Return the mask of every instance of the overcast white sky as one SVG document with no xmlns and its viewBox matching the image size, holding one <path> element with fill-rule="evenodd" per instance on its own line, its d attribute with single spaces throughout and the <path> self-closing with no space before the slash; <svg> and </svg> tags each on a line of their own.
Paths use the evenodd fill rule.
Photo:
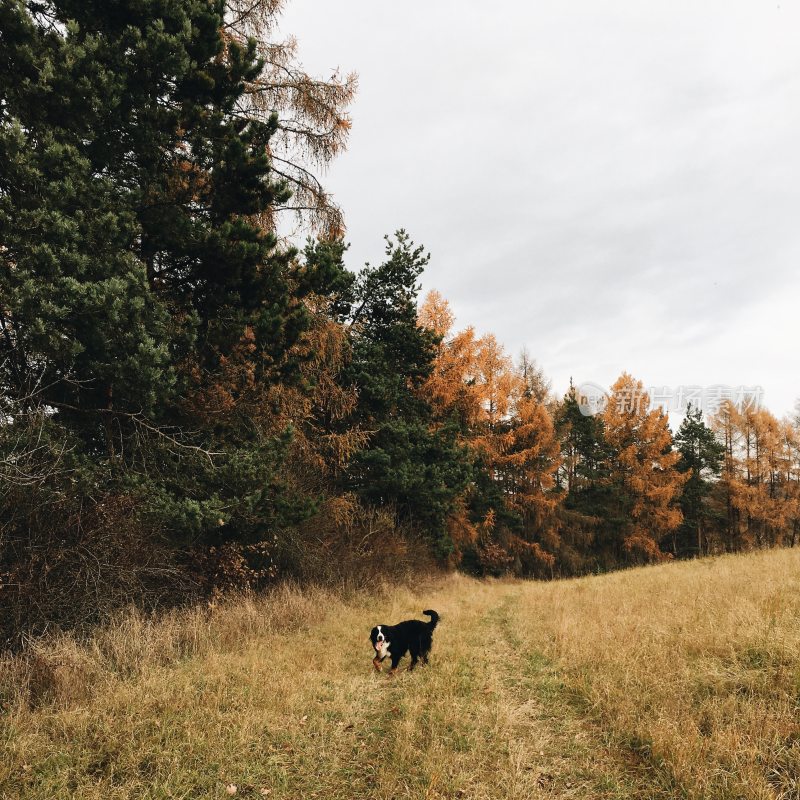
<svg viewBox="0 0 800 800">
<path fill-rule="evenodd" d="M 347 214 L 350 267 L 381 260 L 384 234 L 403 226 L 432 252 L 423 287 L 439 289 L 451 303 L 459 325 L 494 332 L 513 354 L 526 344 L 562 394 L 571 378 L 608 385 L 625 369 L 649 385 L 761 384 L 766 405 L 778 415 L 789 413 L 800 390 L 800 3 L 763 0 L 612 2 L 400 0 L 289 0 L 282 28 L 298 37 L 305 68 L 325 75 L 335 67 L 361 75 L 350 148 L 329 171 L 326 181 Z"/>
</svg>

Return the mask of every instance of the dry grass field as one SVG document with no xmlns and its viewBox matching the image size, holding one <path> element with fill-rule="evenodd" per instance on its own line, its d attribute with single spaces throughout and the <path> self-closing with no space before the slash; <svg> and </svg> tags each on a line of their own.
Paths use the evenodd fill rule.
<svg viewBox="0 0 800 800">
<path fill-rule="evenodd" d="M 345 798 L 800 798 L 800 549 L 659 566 L 557 583 L 480 582 L 457 576 L 410 591 L 384 589 L 373 597 L 285 589 L 268 598 L 231 601 L 211 611 L 184 612 L 152 624 L 131 614 L 80 646 L 68 638 L 41 643 L 33 660 L 0 663 L 0 796 L 5 800 L 73 798 Z M 392 677 L 372 671 L 368 632 L 374 622 L 397 622 L 430 606 L 442 614 L 430 666 Z"/>
</svg>

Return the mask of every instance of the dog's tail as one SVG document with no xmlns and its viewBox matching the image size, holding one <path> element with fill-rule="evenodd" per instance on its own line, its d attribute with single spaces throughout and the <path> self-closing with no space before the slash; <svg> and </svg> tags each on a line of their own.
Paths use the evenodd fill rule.
<svg viewBox="0 0 800 800">
<path fill-rule="evenodd" d="M 422 611 L 423 615 L 429 616 L 431 619 L 429 624 L 432 632 L 435 629 L 439 621 L 439 614 L 435 611 L 430 609 Z"/>
</svg>

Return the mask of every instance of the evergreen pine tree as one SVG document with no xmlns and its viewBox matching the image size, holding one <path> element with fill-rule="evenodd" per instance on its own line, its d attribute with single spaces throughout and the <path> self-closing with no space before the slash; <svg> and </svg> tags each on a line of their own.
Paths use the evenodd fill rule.
<svg viewBox="0 0 800 800">
<path fill-rule="evenodd" d="M 609 549 L 603 538 L 612 527 L 611 519 L 614 512 L 609 484 L 609 467 L 612 451 L 605 438 L 602 415 L 586 415 L 581 410 L 575 387 L 571 385 L 555 414 L 556 430 L 561 443 L 561 465 L 556 477 L 558 487 L 565 495 L 561 511 L 564 521 L 562 528 L 562 558 L 568 571 L 580 572 L 599 567 L 611 566 L 604 554 Z"/>
<path fill-rule="evenodd" d="M 437 424 L 432 410 L 421 390 L 431 373 L 438 340 L 436 333 L 417 324 L 418 279 L 429 259 L 422 247 L 416 247 L 402 229 L 393 241 L 387 237 L 386 260 L 378 268 L 365 267 L 354 286 L 349 321 L 352 339 L 352 361 L 344 377 L 359 389 L 358 406 L 349 424 L 358 424 L 371 434 L 368 445 L 353 458 L 347 482 L 369 504 L 394 506 L 402 517 L 433 537 L 443 555 L 451 546 L 446 534 L 446 519 L 471 475 L 471 457 L 458 440 L 457 423 Z"/>
<path fill-rule="evenodd" d="M 8 355 L 3 376 L 12 395 L 24 396 L 34 382 L 43 401 L 62 411 L 137 412 L 156 417 L 169 406 L 186 363 L 213 370 L 249 329 L 258 373 L 271 376 L 306 325 L 305 311 L 289 289 L 294 252 L 277 248 L 276 236 L 258 225 L 258 216 L 287 197 L 285 186 L 272 179 L 267 147 L 276 123 L 251 120 L 241 110 L 245 82 L 256 78 L 262 67 L 253 40 L 244 45 L 223 40 L 224 0 L 164 4 L 155 0 L 109 4 L 60 0 L 31 4 L 17 0 L 2 7 L 4 68 L 0 84 L 2 100 L 0 218 L 2 241 L 3 336 Z"/>
<path fill-rule="evenodd" d="M 34 519 L 18 505 L 6 535 L 28 543 L 41 524 L 66 547 L 92 509 L 111 508 L 110 497 L 129 497 L 145 529 L 168 532 L 174 541 L 192 547 L 263 541 L 308 512 L 311 499 L 291 494 L 280 469 L 292 433 L 258 425 L 240 398 L 258 382 L 267 398 L 269 386 L 297 378 L 297 343 L 310 322 L 302 297 L 334 287 L 344 274 L 337 243 L 313 248 L 301 259 L 261 223 L 289 192 L 273 174 L 268 150 L 278 120 L 250 115 L 244 87 L 257 79 L 263 66 L 254 41 L 225 37 L 225 0 L 122 0 L 115 2 L 64 0 L 10 0 L 0 4 L 0 393 L 19 431 L 29 414 L 62 439 L 54 448 L 68 454 L 68 489 L 52 485 L 52 496 L 74 498 L 73 506 Z M 217 392 L 229 401 L 221 414 L 198 413 L 198 401 Z M 30 497 L 30 515 L 51 501 Z"/>
<path fill-rule="evenodd" d="M 712 429 L 705 425 L 702 412 L 699 408 L 693 409 L 690 403 L 685 417 L 675 437 L 675 445 L 681 457 L 676 467 L 682 472 L 689 474 L 681 495 L 681 506 L 684 520 L 675 535 L 674 549 L 675 555 L 685 555 L 692 552 L 702 556 L 706 550 L 704 543 L 707 529 L 719 519 L 709 506 L 708 499 L 713 487 L 713 480 L 720 475 L 725 447 L 720 443 Z"/>
</svg>

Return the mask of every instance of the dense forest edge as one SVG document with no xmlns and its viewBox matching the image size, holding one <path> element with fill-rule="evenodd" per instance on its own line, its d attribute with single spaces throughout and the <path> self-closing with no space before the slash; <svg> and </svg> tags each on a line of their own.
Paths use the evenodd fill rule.
<svg viewBox="0 0 800 800">
<path fill-rule="evenodd" d="M 586 415 L 575 387 L 559 398 L 529 352 L 513 358 L 492 335 L 458 328 L 446 299 L 434 291 L 420 298 L 420 280 L 430 255 L 402 229 L 387 237 L 383 262 L 350 270 L 343 215 L 317 176 L 347 145 L 356 75 L 309 76 L 299 64 L 296 42 L 276 37 L 280 0 L 142 0 L 112 4 L 58 0 L 13 0 L 0 6 L 0 625 L 0 642 L 9 648 L 54 626 L 88 627 L 131 603 L 146 611 L 218 598 L 226 592 L 264 588 L 282 580 L 356 585 L 438 569 L 550 579 L 695 556 L 796 544 L 800 533 L 800 416 L 780 421 L 766 409 L 723 402 L 711 417 L 691 408 L 676 433 L 633 375 L 621 374 L 600 414 Z"/>
</svg>

